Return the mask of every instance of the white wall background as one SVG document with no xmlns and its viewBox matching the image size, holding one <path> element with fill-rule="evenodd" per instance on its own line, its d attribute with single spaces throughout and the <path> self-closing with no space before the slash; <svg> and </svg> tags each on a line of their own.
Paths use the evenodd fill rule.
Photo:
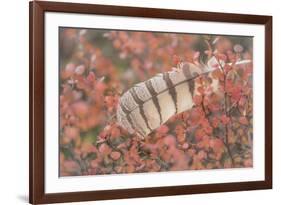
<svg viewBox="0 0 281 205">
<path fill-rule="evenodd" d="M 0 204 L 26 204 L 28 193 L 28 81 L 28 0 L 1 1 L 0 12 L 1 17 L 0 20 L 1 25 L 0 36 Z M 210 11 L 273 15 L 273 45 L 273 65 L 274 79 L 273 83 L 274 89 L 274 128 L 273 132 L 274 138 L 274 186 L 273 190 L 239 192 L 212 194 L 148 198 L 96 202 L 74 203 L 72 204 L 95 204 L 99 205 L 118 204 L 126 205 L 133 204 L 137 205 L 142 204 L 201 204 L 216 205 L 225 204 L 229 205 L 236 204 L 278 204 L 281 200 L 281 165 L 279 155 L 281 158 L 281 139 L 278 119 L 281 109 L 278 105 L 281 105 L 280 89 L 281 63 L 280 58 L 281 52 L 279 46 L 281 46 L 281 8 L 280 1 L 276 0 L 181 0 L 101 0 L 71 0 L 74 2 L 80 2 L 105 4 L 163 8 Z"/>
</svg>

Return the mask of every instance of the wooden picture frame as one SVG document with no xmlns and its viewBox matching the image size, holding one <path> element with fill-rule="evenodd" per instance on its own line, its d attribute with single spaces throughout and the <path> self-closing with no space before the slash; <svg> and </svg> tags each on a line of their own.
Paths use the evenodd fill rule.
<svg viewBox="0 0 281 205">
<path fill-rule="evenodd" d="M 174 10 L 147 8 L 126 7 L 83 4 L 33 1 L 29 3 L 30 31 L 29 40 L 30 52 L 29 56 L 30 68 L 29 80 L 30 84 L 29 113 L 30 117 L 29 121 L 30 125 L 29 162 L 30 160 L 29 173 L 29 199 L 32 204 L 67 202 L 95 200 L 116 199 L 127 198 L 160 196 L 220 192 L 265 189 L 272 189 L 272 17 L 268 16 L 222 13 L 192 11 Z M 189 20 L 215 22 L 257 24 L 265 26 L 265 49 L 264 53 L 265 57 L 265 121 L 265 142 L 264 146 L 265 152 L 265 180 L 259 181 L 239 182 L 207 184 L 171 186 L 110 190 L 90 191 L 55 193 L 45 193 L 45 165 L 44 161 L 45 157 L 45 146 L 44 142 L 45 130 L 45 60 L 44 55 L 45 51 L 44 38 L 44 21 L 46 12 L 60 12 L 86 14 L 92 14 L 118 16 L 166 19 Z"/>
</svg>

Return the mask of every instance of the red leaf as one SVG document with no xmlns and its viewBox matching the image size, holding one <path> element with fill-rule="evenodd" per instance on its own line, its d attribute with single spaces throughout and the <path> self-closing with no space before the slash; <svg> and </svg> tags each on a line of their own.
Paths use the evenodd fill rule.
<svg viewBox="0 0 281 205">
<path fill-rule="evenodd" d="M 164 138 L 164 143 L 169 146 L 174 146 L 176 144 L 176 140 L 175 139 L 172 135 L 169 135 Z"/>
<path fill-rule="evenodd" d="M 102 143 L 104 144 L 101 144 L 99 148 L 99 152 L 102 154 L 107 155 L 111 153 L 111 149 L 106 143 Z"/>
<path fill-rule="evenodd" d="M 89 108 L 88 104 L 82 101 L 78 102 L 74 104 L 73 103 L 73 108 L 76 114 L 80 117 L 84 117 L 88 114 Z"/>
<path fill-rule="evenodd" d="M 173 64 L 175 65 L 179 65 L 177 64 L 181 62 L 179 61 L 181 61 L 179 56 L 175 55 L 173 55 Z"/>
<path fill-rule="evenodd" d="M 65 127 L 64 132 L 65 137 L 67 137 L 69 139 L 76 139 L 79 135 L 79 130 L 75 127 Z"/>
<path fill-rule="evenodd" d="M 211 134 L 213 132 L 213 128 L 210 126 L 208 126 L 204 128 L 204 130 L 207 134 Z"/>
<path fill-rule="evenodd" d="M 229 123 L 230 122 L 230 118 L 228 116 L 224 115 L 222 115 L 221 118 L 221 122 L 225 125 Z"/>
<path fill-rule="evenodd" d="M 223 147 L 224 145 L 221 139 L 213 139 L 211 140 L 210 141 L 210 147 L 217 151 Z"/>
<path fill-rule="evenodd" d="M 95 86 L 96 91 L 99 93 L 103 93 L 105 91 L 106 87 L 105 83 L 101 82 L 97 82 Z"/>
<path fill-rule="evenodd" d="M 158 133 L 162 135 L 166 134 L 169 130 L 168 126 L 164 125 L 161 125 L 157 130 Z"/>
<path fill-rule="evenodd" d="M 216 70 L 212 72 L 212 76 L 213 78 L 222 80 L 223 78 L 223 74 L 221 70 L 220 69 L 216 69 Z"/>
<path fill-rule="evenodd" d="M 189 148 L 189 144 L 188 143 L 184 143 L 182 146 L 183 149 L 188 149 Z"/>
<path fill-rule="evenodd" d="M 219 126 L 219 122 L 220 122 L 218 118 L 216 117 L 214 117 L 212 121 L 212 124 L 214 128 L 217 128 Z"/>
<path fill-rule="evenodd" d="M 201 94 L 205 93 L 204 92 L 204 88 L 201 86 L 197 88 L 197 91 Z"/>
<path fill-rule="evenodd" d="M 197 141 L 201 141 L 205 135 L 205 132 L 201 129 L 197 129 L 195 133 L 195 136 Z"/>
<path fill-rule="evenodd" d="M 111 131 L 111 137 L 115 138 L 120 137 L 121 133 L 120 129 L 117 127 L 113 127 Z"/>
<path fill-rule="evenodd" d="M 198 95 L 195 95 L 193 98 L 193 100 L 195 104 L 196 105 L 200 105 L 202 102 L 202 96 Z"/>
<path fill-rule="evenodd" d="M 111 153 L 110 156 L 113 160 L 118 160 L 120 157 L 121 156 L 120 152 L 117 152 L 115 151 Z"/>
<path fill-rule="evenodd" d="M 240 123 L 244 125 L 247 125 L 249 123 L 247 118 L 245 117 L 240 117 L 239 120 Z"/>
<path fill-rule="evenodd" d="M 87 77 L 87 81 L 89 82 L 93 82 L 94 83 L 96 78 L 94 73 L 92 72 L 90 72 Z"/>
</svg>

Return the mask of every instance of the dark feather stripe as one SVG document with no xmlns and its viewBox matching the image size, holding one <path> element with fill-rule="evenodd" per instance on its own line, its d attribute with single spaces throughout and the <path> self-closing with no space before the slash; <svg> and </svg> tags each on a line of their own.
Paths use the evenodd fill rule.
<svg viewBox="0 0 281 205">
<path fill-rule="evenodd" d="M 176 91 L 175 86 L 170 78 L 168 73 L 164 73 L 163 78 L 165 81 L 167 85 L 169 93 L 172 98 L 175 108 L 175 114 L 176 114 L 178 109 L 177 108 L 177 93 Z"/>
<path fill-rule="evenodd" d="M 142 133 L 138 132 L 132 121 L 132 119 L 130 115 L 131 112 L 121 103 L 120 102 L 120 106 L 122 110 L 126 115 L 126 118 L 127 120 L 130 124 L 133 130 L 136 130 L 137 133 L 143 136 L 145 132 L 144 131 L 141 127 L 142 126 L 138 126 L 140 129 Z"/>
<path fill-rule="evenodd" d="M 188 83 L 189 81 L 193 81 L 200 75 L 196 75 L 198 76 L 195 76 L 187 80 L 182 81 L 176 84 L 174 84 L 174 87 L 178 86 L 184 83 Z M 161 92 L 157 93 L 157 96 L 169 90 L 169 88 L 162 90 Z M 149 98 L 144 102 L 146 102 L 152 99 L 152 97 L 150 98 Z M 136 108 L 130 111 L 129 112 L 129 113 L 133 112 Z"/>
<path fill-rule="evenodd" d="M 184 75 L 187 80 L 193 77 L 192 76 L 192 75 L 190 71 L 190 66 L 188 64 L 184 64 L 182 68 Z"/>
<path fill-rule="evenodd" d="M 146 125 L 149 130 L 152 131 L 152 129 L 149 125 L 148 120 L 145 114 L 143 107 L 143 103 L 144 103 L 138 96 L 134 88 L 133 88 L 129 90 L 131 91 L 130 92 L 133 97 L 135 101 L 139 106 L 139 110 L 142 117 L 145 122 Z"/>
<path fill-rule="evenodd" d="M 189 81 L 187 81 L 189 89 L 189 90 L 192 96 L 193 96 L 195 87 L 195 82 L 192 80 L 188 80 L 191 79 L 193 76 L 190 71 L 190 67 L 189 64 L 184 64 L 182 69 L 186 79 Z"/>
<path fill-rule="evenodd" d="M 130 111 L 121 103 L 120 102 L 120 106 L 122 110 L 126 115 L 126 118 L 127 120 L 130 124 L 133 129 L 135 129 L 134 124 L 133 126 L 132 120 L 129 115 L 130 115 Z"/>
<path fill-rule="evenodd" d="M 161 109 L 157 96 L 158 93 L 157 93 L 153 87 L 152 82 L 149 80 L 145 82 L 145 85 L 148 90 L 150 93 L 152 97 L 152 100 L 158 112 L 160 120 L 160 124 L 164 123 L 163 122 L 162 118 Z"/>
<path fill-rule="evenodd" d="M 195 82 L 193 81 L 188 81 L 189 90 L 191 94 L 192 98 L 194 96 L 195 84 Z"/>
</svg>

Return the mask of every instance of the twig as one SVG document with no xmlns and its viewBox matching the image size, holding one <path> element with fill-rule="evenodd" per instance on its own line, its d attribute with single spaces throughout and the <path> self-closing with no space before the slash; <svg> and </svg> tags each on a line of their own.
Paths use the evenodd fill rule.
<svg viewBox="0 0 281 205">
<path fill-rule="evenodd" d="M 241 94 L 239 98 L 235 103 L 233 103 L 229 109 L 228 108 L 227 113 L 230 113 L 235 107 L 236 109 L 236 107 L 240 101 L 242 96 Z"/>
<path fill-rule="evenodd" d="M 233 168 L 235 164 L 234 159 L 231 152 L 229 144 L 228 133 L 228 126 L 229 125 L 225 124 L 225 146 L 227 150 L 229 156 L 231 160 L 232 166 Z M 224 74 L 224 113 L 229 119 L 229 116 L 227 110 L 228 110 L 227 105 L 227 101 L 226 84 L 226 75 L 225 71 L 222 66 L 220 62 L 218 61 L 220 67 Z"/>
</svg>

